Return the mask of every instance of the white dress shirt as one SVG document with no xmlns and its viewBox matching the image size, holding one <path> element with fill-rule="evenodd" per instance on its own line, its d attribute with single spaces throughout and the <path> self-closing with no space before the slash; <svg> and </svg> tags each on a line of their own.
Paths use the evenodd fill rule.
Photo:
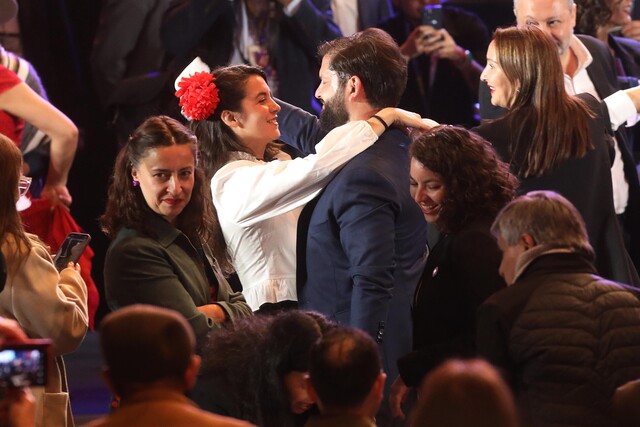
<svg viewBox="0 0 640 427">
<path fill-rule="evenodd" d="M 332 130 L 316 147 L 316 154 L 301 158 L 292 159 L 284 153 L 276 160 L 267 163 L 243 152 L 235 153 L 234 159 L 217 171 L 211 181 L 212 197 L 231 259 L 242 284 L 245 299 L 254 311 L 267 302 L 273 303 L 285 300 L 297 301 L 296 284 L 296 241 L 298 217 L 304 205 L 314 198 L 328 182 L 334 173 L 349 160 L 372 145 L 379 138 L 366 121 L 354 121 Z"/>
<path fill-rule="evenodd" d="M 592 56 L 582 42 L 574 35 L 571 41 L 570 48 L 578 60 L 578 66 L 573 76 L 565 75 L 565 87 L 567 92 L 572 95 L 580 93 L 588 93 L 601 100 L 586 70 L 593 60 Z M 630 97 L 622 91 L 618 91 L 604 99 L 608 109 L 611 123 L 611 128 L 616 131 L 620 125 L 626 122 L 627 126 L 633 126 L 640 118 Z M 615 155 L 613 164 L 611 168 L 614 206 L 617 214 L 622 214 L 626 210 L 629 196 L 629 186 L 624 173 L 624 167 L 618 142 L 614 137 L 614 145 Z"/>
</svg>

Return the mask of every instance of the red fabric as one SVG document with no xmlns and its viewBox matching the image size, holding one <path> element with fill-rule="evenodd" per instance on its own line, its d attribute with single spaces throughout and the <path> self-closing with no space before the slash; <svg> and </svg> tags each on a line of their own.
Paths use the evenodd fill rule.
<svg viewBox="0 0 640 427">
<path fill-rule="evenodd" d="M 20 141 L 24 124 L 23 120 L 9 114 L 4 111 L 0 110 L 0 132 L 11 139 L 18 146 L 20 145 Z M 3 93 L 21 83 L 21 79 L 13 72 L 0 64 L 0 93 Z"/>
<path fill-rule="evenodd" d="M 20 212 L 26 231 L 36 235 L 49 246 L 52 253 L 56 253 L 69 232 L 83 232 L 67 210 L 59 206 L 52 211 L 49 201 L 42 199 L 31 199 L 32 204 L 30 208 Z M 94 255 L 93 251 L 88 245 L 79 261 L 81 269 L 81 275 L 87 285 L 88 295 L 89 328 L 94 331 L 94 319 L 99 303 L 99 294 L 96 286 L 91 276 L 92 259 Z"/>
</svg>

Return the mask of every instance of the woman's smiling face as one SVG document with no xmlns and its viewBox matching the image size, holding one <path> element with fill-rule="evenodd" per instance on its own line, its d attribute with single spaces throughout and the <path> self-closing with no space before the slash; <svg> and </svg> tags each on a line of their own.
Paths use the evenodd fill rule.
<svg viewBox="0 0 640 427">
<path fill-rule="evenodd" d="M 491 42 L 487 51 L 487 63 L 481 75 L 481 80 L 486 82 L 490 90 L 491 96 L 491 104 L 504 108 L 509 108 L 513 100 L 513 96 L 514 92 L 513 87 L 500 65 L 496 52 L 495 46 L 495 42 Z"/>
<path fill-rule="evenodd" d="M 438 221 L 443 202 L 446 195 L 446 188 L 443 180 L 441 176 L 423 165 L 416 159 L 412 157 L 410 172 L 410 191 L 412 196 L 421 209 L 427 222 L 432 223 L 437 223 Z"/>
</svg>

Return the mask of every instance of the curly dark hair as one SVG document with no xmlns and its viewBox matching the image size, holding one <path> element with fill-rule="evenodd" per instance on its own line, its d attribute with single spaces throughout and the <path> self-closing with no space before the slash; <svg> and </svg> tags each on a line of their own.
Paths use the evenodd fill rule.
<svg viewBox="0 0 640 427">
<path fill-rule="evenodd" d="M 500 160 L 490 144 L 480 136 L 460 127 L 450 126 L 438 126 L 426 132 L 418 133 L 411 147 L 411 157 L 441 177 L 445 186 L 445 195 L 437 224 L 445 233 L 456 233 L 469 221 L 481 219 L 493 219 L 502 207 L 515 196 L 519 180 L 509 171 L 509 165 Z"/>
<path fill-rule="evenodd" d="M 612 16 L 611 0 L 574 0 L 578 7 L 577 8 L 576 23 L 575 30 L 579 33 L 597 37 L 597 32 L 599 28 L 604 26 L 608 23 Z M 620 2 L 623 0 L 618 0 L 616 1 Z"/>
<path fill-rule="evenodd" d="M 304 372 L 308 371 L 309 354 L 314 343 L 326 332 L 336 326 L 319 313 L 296 310 L 288 310 L 272 315 L 258 315 L 238 319 L 223 329 L 211 332 L 201 344 L 202 363 L 199 383 L 192 398 L 205 410 L 214 407 L 224 414 L 249 421 L 265 427 L 294 427 L 295 417 L 290 408 L 289 398 L 284 382 L 284 376 L 292 371 Z M 224 390 L 223 404 L 216 401 L 215 390 Z"/>
</svg>

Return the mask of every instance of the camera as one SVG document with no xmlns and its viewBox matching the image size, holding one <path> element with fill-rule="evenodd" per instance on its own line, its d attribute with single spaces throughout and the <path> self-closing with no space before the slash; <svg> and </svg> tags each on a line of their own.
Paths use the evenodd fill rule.
<svg viewBox="0 0 640 427">
<path fill-rule="evenodd" d="M 0 349 L 0 387 L 5 388 L 10 388 L 34 386 L 42 386 L 46 385 L 49 371 L 51 347 L 51 341 L 48 339 L 31 339 L 24 342 L 14 343 L 5 343 Z"/>
</svg>

